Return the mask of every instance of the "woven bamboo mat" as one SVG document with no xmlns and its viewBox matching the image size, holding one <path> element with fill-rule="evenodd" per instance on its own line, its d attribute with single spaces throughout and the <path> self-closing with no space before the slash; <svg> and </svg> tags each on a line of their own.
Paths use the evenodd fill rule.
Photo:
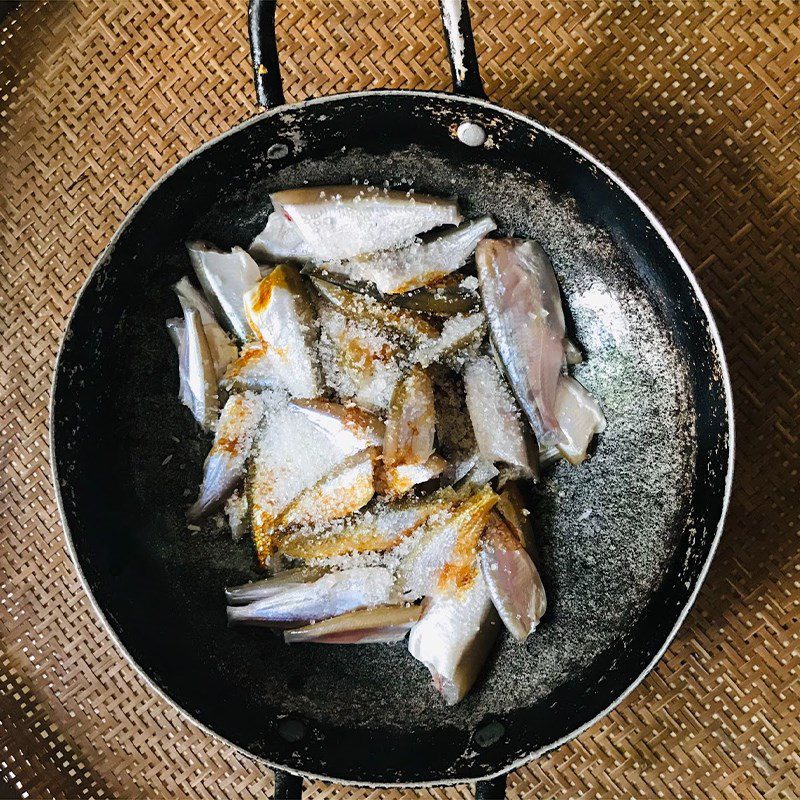
<svg viewBox="0 0 800 800">
<path fill-rule="evenodd" d="M 798 650 L 800 590 L 800 504 L 798 498 L 800 383 L 797 365 L 800 336 L 800 7 L 794 2 L 598 2 L 594 0 L 475 0 L 473 18 L 489 96 L 569 134 L 621 173 L 667 223 L 709 297 L 726 343 L 737 401 L 739 467 L 726 535 L 695 609 L 659 667 L 616 711 L 572 743 L 516 772 L 509 780 L 513 798 L 800 798 Z M 270 771 L 195 728 L 142 682 L 95 619 L 66 555 L 49 478 L 47 439 L 49 381 L 59 336 L 76 293 L 108 238 L 149 184 L 191 149 L 253 113 L 244 0 L 110 0 L 103 2 L 23 2 L 0 23 L 0 388 L 0 531 L 0 771 L 10 792 L 33 797 L 264 797 L 273 784 Z M 448 77 L 434 0 L 282 0 L 279 15 L 288 100 L 367 87 L 445 88 Z M 305 787 L 308 798 L 413 797 L 416 793 L 318 785 Z M 419 792 L 422 797 L 469 797 L 469 786 Z"/>
</svg>

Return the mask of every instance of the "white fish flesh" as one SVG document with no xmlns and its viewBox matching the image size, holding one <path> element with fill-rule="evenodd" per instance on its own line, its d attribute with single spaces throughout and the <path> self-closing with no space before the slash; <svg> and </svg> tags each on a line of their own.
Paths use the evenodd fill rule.
<svg viewBox="0 0 800 800">
<path fill-rule="evenodd" d="M 258 600 L 273 596 L 290 586 L 305 584 L 316 580 L 330 571 L 320 567 L 301 567 L 282 571 L 271 577 L 224 589 L 228 605 L 243 605 Z"/>
<path fill-rule="evenodd" d="M 237 357 L 237 349 L 228 336 L 218 323 L 211 308 L 201 293 L 185 277 L 173 286 L 185 315 L 186 309 L 193 309 L 198 312 L 214 364 L 217 381 L 224 375 L 228 365 Z"/>
<path fill-rule="evenodd" d="M 377 448 L 370 448 L 347 458 L 320 479 L 317 483 L 301 492 L 284 510 L 275 523 L 276 527 L 287 527 L 307 525 L 313 523 L 321 524 L 350 515 L 368 503 L 374 495 L 374 462 L 377 455 Z"/>
<path fill-rule="evenodd" d="M 420 621 L 411 629 L 408 646 L 410 654 L 423 663 L 431 673 L 434 685 L 449 706 L 455 704 L 464 697 L 474 683 L 499 632 L 499 620 L 482 574 L 477 573 L 470 585 L 460 592 L 440 592 L 427 599 Z"/>
<path fill-rule="evenodd" d="M 270 262 L 303 261 L 310 259 L 312 254 L 310 248 L 305 242 L 296 225 L 286 217 L 285 213 L 274 211 L 269 215 L 265 227 L 254 239 L 250 245 L 249 252 L 252 257 Z"/>
<path fill-rule="evenodd" d="M 179 398 L 181 403 L 192 409 L 191 391 L 189 387 L 188 376 L 187 347 L 186 349 L 186 327 L 184 318 L 171 318 L 166 320 L 166 325 L 169 336 L 175 347 L 178 356 L 179 370 Z"/>
<path fill-rule="evenodd" d="M 319 399 L 296 399 L 291 402 L 302 413 L 329 436 L 341 441 L 342 447 L 353 448 L 383 447 L 385 426 L 382 420 L 374 414 L 353 405 L 348 406 L 333 402 Z"/>
<path fill-rule="evenodd" d="M 381 502 L 370 506 L 357 516 L 333 526 L 311 526 L 288 532 L 281 540 L 281 551 L 289 557 L 309 560 L 329 558 L 354 553 L 386 551 L 396 546 L 416 531 L 432 516 L 448 510 L 457 500 L 457 494 L 452 488 L 446 487 L 424 498 L 406 502 L 388 504 Z"/>
<path fill-rule="evenodd" d="M 467 359 L 471 357 L 484 339 L 486 328 L 486 318 L 481 311 L 465 315 L 459 314 L 446 319 L 439 336 L 420 343 L 412 358 L 417 363 L 424 367 L 440 362 L 459 369 Z"/>
<path fill-rule="evenodd" d="M 213 430 L 219 412 L 217 376 L 211 349 L 207 340 L 199 312 L 192 308 L 186 308 L 184 314 L 184 344 L 186 387 L 185 397 L 188 401 L 187 404 L 196 420 L 205 431 Z"/>
<path fill-rule="evenodd" d="M 394 390 L 389 406 L 383 450 L 383 462 L 388 466 L 423 464 L 430 458 L 433 452 L 436 418 L 433 387 L 430 379 L 423 369 L 414 366 L 398 383 Z"/>
<path fill-rule="evenodd" d="M 486 485 L 454 507 L 431 518 L 417 537 L 410 551 L 403 557 L 398 572 L 398 585 L 409 600 L 428 596 L 450 583 L 460 587 L 473 578 L 477 570 L 477 550 L 480 536 L 486 526 L 490 511 L 497 502 L 498 496 Z"/>
<path fill-rule="evenodd" d="M 572 377 L 562 375 L 559 380 L 556 397 L 555 411 L 561 433 L 557 448 L 561 455 L 574 465 L 579 464 L 585 460 L 589 446 L 595 434 L 602 433 L 606 427 L 606 421 L 600 406 L 584 386 Z"/>
<path fill-rule="evenodd" d="M 534 241 L 513 239 L 482 240 L 476 250 L 476 261 L 484 305 L 488 319 L 492 340 L 501 358 L 512 389 L 536 435 L 540 446 L 556 445 L 560 436 L 559 424 L 555 414 L 556 389 L 565 353 L 565 322 L 557 280 L 549 259 L 543 249 Z"/>
<path fill-rule="evenodd" d="M 298 272 L 290 265 L 279 265 L 244 296 L 245 313 L 257 341 L 232 365 L 225 380 L 243 382 L 247 372 L 256 366 L 263 385 L 284 389 L 295 397 L 316 397 L 323 392 L 322 378 L 318 362 L 316 323 L 314 312 Z"/>
<path fill-rule="evenodd" d="M 495 509 L 490 517 L 481 539 L 480 558 L 481 571 L 493 603 L 499 615 L 509 632 L 519 641 L 524 641 L 536 627 L 546 610 L 546 595 L 538 570 L 524 546 L 520 536 L 506 520 Z"/>
<path fill-rule="evenodd" d="M 240 624 L 259 625 L 271 627 L 302 625 L 340 615 L 358 609 L 389 604 L 395 600 L 394 581 L 391 571 L 382 567 L 359 567 L 340 571 L 328 573 L 317 579 L 306 583 L 284 583 L 280 590 L 249 604 L 228 607 L 228 621 L 229 625 Z"/>
<path fill-rule="evenodd" d="M 464 369 L 463 376 L 466 395 L 466 402 L 479 453 L 482 458 L 493 463 L 503 465 L 514 477 L 533 478 L 537 454 L 522 422 L 515 402 L 492 358 L 488 356 L 482 356 L 469 362 Z"/>
<path fill-rule="evenodd" d="M 462 220 L 456 201 L 422 195 L 355 185 L 325 187 L 309 187 L 278 192 L 270 196 L 274 209 L 293 223 L 315 260 L 348 259 L 367 253 L 394 248 L 407 244 L 416 236 L 439 226 L 459 224 Z"/>
<path fill-rule="evenodd" d="M 244 311 L 243 296 L 260 281 L 261 275 L 258 266 L 248 253 L 241 248 L 235 246 L 228 254 L 204 242 L 196 241 L 186 245 L 192 265 L 208 300 L 220 320 L 224 322 L 232 333 L 243 341 L 252 334 Z"/>
<path fill-rule="evenodd" d="M 342 398 L 370 411 L 383 411 L 388 407 L 394 388 L 402 373 L 399 361 L 402 349 L 384 333 L 374 330 L 372 326 L 349 319 L 321 300 L 318 309 L 321 331 L 319 351 L 327 385 Z"/>
<path fill-rule="evenodd" d="M 463 223 L 457 227 L 431 234 L 405 247 L 366 255 L 347 261 L 325 263 L 324 268 L 333 272 L 342 274 L 353 280 L 373 283 L 379 292 L 386 294 L 401 294 L 432 284 L 461 268 L 474 251 L 478 242 L 497 227 L 491 217 L 487 215 Z"/>
<path fill-rule="evenodd" d="M 401 641 L 419 619 L 421 612 L 421 607 L 417 605 L 384 605 L 373 608 L 357 610 L 310 625 L 285 631 L 284 638 L 287 643 L 307 642 L 311 643 L 340 644 L 387 643 Z"/>
<path fill-rule="evenodd" d="M 249 513 L 246 493 L 237 489 L 233 493 L 225 503 L 224 509 L 231 532 L 232 539 L 235 541 L 242 539 L 249 531 Z"/>
<path fill-rule="evenodd" d="M 382 302 L 366 295 L 351 291 L 324 279 L 313 277 L 312 282 L 321 297 L 350 319 L 363 323 L 373 323 L 388 333 L 394 335 L 406 344 L 420 347 L 426 345 L 430 345 L 438 339 L 440 333 L 437 327 L 420 315 L 405 309 Z"/>
<path fill-rule="evenodd" d="M 423 463 L 402 464 L 390 465 L 382 464 L 376 471 L 375 479 L 376 489 L 381 496 L 390 500 L 396 500 L 411 491 L 414 487 L 432 480 L 440 476 L 447 467 L 447 462 L 439 455 L 433 454 Z"/>
<path fill-rule="evenodd" d="M 268 407 L 252 445 L 246 483 L 252 531 L 258 557 L 262 566 L 267 566 L 275 549 L 276 541 L 276 527 L 283 512 L 300 493 L 313 486 L 346 459 L 364 448 L 358 446 L 350 447 L 344 439 L 329 436 L 286 399 L 276 398 Z"/>
<path fill-rule="evenodd" d="M 264 403 L 259 396 L 249 393 L 234 394 L 227 400 L 217 424 L 213 446 L 205 460 L 203 479 L 198 498 L 187 513 L 190 520 L 200 519 L 220 507 L 241 482 L 245 471 L 245 465 L 255 433 L 264 412 Z"/>
</svg>

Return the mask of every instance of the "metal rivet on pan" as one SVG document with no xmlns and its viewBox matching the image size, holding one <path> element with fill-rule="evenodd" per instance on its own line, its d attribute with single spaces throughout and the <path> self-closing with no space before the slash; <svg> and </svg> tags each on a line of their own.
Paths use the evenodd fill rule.
<svg viewBox="0 0 800 800">
<path fill-rule="evenodd" d="M 501 722 L 494 720 L 476 730 L 474 737 L 474 741 L 479 747 L 484 748 L 491 746 L 501 739 L 505 733 L 505 728 Z"/>
<path fill-rule="evenodd" d="M 289 742 L 296 742 L 302 739 L 306 733 L 306 727 L 301 721 L 292 719 L 283 719 L 278 724 L 278 734 L 284 739 Z"/>
<path fill-rule="evenodd" d="M 483 145 L 487 138 L 484 129 L 479 125 L 470 121 L 465 121 L 458 126 L 457 133 L 458 139 L 467 146 L 476 147 Z"/>
<path fill-rule="evenodd" d="M 267 152 L 267 156 L 269 159 L 276 160 L 284 157 L 288 154 L 289 150 L 288 146 L 283 143 L 275 143 L 268 148 Z"/>
</svg>

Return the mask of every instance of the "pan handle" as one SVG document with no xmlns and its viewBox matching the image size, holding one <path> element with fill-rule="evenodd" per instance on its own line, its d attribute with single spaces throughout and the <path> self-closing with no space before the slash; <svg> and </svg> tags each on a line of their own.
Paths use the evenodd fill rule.
<svg viewBox="0 0 800 800">
<path fill-rule="evenodd" d="M 254 74 L 254 80 L 258 104 L 267 108 L 283 105 L 285 101 L 281 79 L 276 40 L 275 15 L 277 0 L 249 0 L 248 18 L 251 52 Z M 463 95 L 480 98 L 486 97 L 482 84 L 472 31 L 468 4 L 468 0 L 440 0 L 440 9 L 446 38 L 454 92 Z"/>
<path fill-rule="evenodd" d="M 503 800 L 506 796 L 506 774 L 485 780 L 477 782 L 475 790 L 475 800 Z"/>
<path fill-rule="evenodd" d="M 476 52 L 469 9 L 468 0 L 439 0 L 442 20 L 447 47 L 454 93 L 481 99 L 487 99 L 480 74 L 480 70 Z"/>
<path fill-rule="evenodd" d="M 303 777 L 277 769 L 274 772 L 275 791 L 274 789 L 274 800 L 301 800 L 303 791 Z"/>
</svg>

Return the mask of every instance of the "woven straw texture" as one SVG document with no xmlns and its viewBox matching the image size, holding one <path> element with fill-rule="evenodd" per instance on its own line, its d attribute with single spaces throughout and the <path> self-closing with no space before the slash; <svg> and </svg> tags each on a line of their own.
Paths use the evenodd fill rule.
<svg viewBox="0 0 800 800">
<path fill-rule="evenodd" d="M 620 172 L 666 222 L 711 301 L 727 347 L 737 404 L 738 472 L 726 534 L 696 607 L 660 665 L 620 707 L 573 742 L 514 773 L 508 783 L 511 798 L 800 798 L 798 649 L 800 589 L 799 437 L 800 239 L 800 7 L 791 0 L 608 2 L 593 0 L 472 0 L 477 47 L 490 97 L 570 135 Z M 0 775 L 0 794 L 40 797 L 266 797 L 273 783 L 270 771 L 202 732 L 148 688 L 122 656 L 93 614 L 66 553 L 50 482 L 47 441 L 49 385 L 57 344 L 73 300 L 96 258 L 132 204 L 158 176 L 196 146 L 254 113 L 244 0 L 97 0 L 93 2 L 23 2 L 0 21 L 0 390 Z M 283 0 L 278 11 L 287 100 L 370 87 L 444 88 L 449 80 L 434 0 Z M 318 783 L 306 786 L 307 798 L 470 797 L 469 786 L 421 791 L 369 790 Z"/>
</svg>

